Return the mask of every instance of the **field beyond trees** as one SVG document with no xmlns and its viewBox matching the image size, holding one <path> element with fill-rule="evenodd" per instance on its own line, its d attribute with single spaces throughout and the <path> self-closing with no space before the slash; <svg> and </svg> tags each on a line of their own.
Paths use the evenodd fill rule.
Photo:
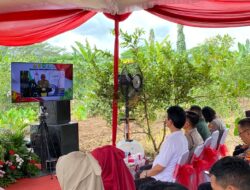
<svg viewBox="0 0 250 190">
<path fill-rule="evenodd" d="M 92 117 L 94 118 L 89 118 L 83 121 L 79 122 L 79 140 L 80 150 L 85 150 L 90 151 L 96 148 L 97 147 L 109 144 L 111 144 L 111 129 L 107 124 L 105 120 L 100 117 Z M 154 157 L 156 153 L 153 148 L 152 144 L 148 140 L 144 140 L 148 138 L 145 134 L 139 133 L 140 129 L 139 127 L 138 127 L 134 124 L 131 125 L 132 135 L 131 133 L 133 139 L 139 142 L 143 147 L 146 154 L 152 158 Z M 226 140 L 226 143 L 229 150 L 229 152 L 231 155 L 233 151 L 235 147 L 235 146 L 242 143 L 239 137 L 234 135 L 234 129 L 233 127 L 229 130 L 229 134 Z M 154 135 L 157 136 L 156 134 L 160 131 L 163 126 L 161 121 L 156 121 L 152 126 L 152 130 Z M 124 125 L 120 125 L 118 128 L 117 137 L 117 143 L 124 138 L 123 129 Z M 168 135 L 169 131 L 167 131 Z"/>
</svg>

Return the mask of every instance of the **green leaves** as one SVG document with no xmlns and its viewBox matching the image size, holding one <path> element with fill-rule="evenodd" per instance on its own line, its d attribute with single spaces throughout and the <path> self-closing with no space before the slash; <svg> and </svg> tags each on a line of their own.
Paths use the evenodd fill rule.
<svg viewBox="0 0 250 190">
<path fill-rule="evenodd" d="M 250 54 L 240 52 L 233 50 L 234 39 L 227 35 L 223 36 L 217 36 L 209 39 L 204 43 L 194 48 L 189 51 L 192 64 L 199 67 L 200 72 L 209 82 L 204 88 L 200 88 L 197 86 L 193 92 L 195 99 L 196 104 L 213 106 L 222 116 L 229 116 L 230 112 L 234 112 L 235 115 L 239 115 L 240 113 L 238 98 L 241 97 L 245 97 L 249 96 L 249 89 L 248 85 L 250 79 L 248 74 L 250 70 L 249 64 L 249 60 Z M 240 51 L 245 51 L 247 45 L 239 44 Z M 244 61 L 248 58 L 248 62 Z"/>
<path fill-rule="evenodd" d="M 91 48 L 87 41 L 83 44 L 76 42 L 77 47 L 74 50 L 74 73 L 77 81 L 74 85 L 74 89 L 75 99 L 76 102 L 81 102 L 82 105 L 76 105 L 76 108 L 74 112 L 78 118 L 85 117 L 88 115 L 102 115 L 110 121 L 111 117 L 111 106 L 113 91 L 113 56 L 108 52 L 96 49 L 97 48 Z"/>
<path fill-rule="evenodd" d="M 184 36 L 183 27 L 184 29 L 183 25 L 179 25 L 178 23 L 177 28 L 177 51 L 181 53 L 186 51 L 185 34 Z"/>
<path fill-rule="evenodd" d="M 2 127 L 13 130 L 17 132 L 23 132 L 23 130 L 33 122 L 37 120 L 37 116 L 36 112 L 32 109 L 31 108 L 21 109 L 12 108 L 7 111 L 2 113 L 0 116 L 0 127 Z"/>
<path fill-rule="evenodd" d="M 38 163 L 38 157 L 33 153 L 29 152 L 25 144 L 24 137 L 24 133 L 7 129 L 1 129 L 0 132 L 0 152 L 1 170 L 5 172 L 3 176 L 0 177 L 0 187 L 4 187 L 11 183 L 15 182 L 17 178 L 18 179 L 24 177 L 32 176 L 36 175 L 39 171 L 39 169 L 35 166 L 33 162 L 34 162 Z M 8 165 L 8 162 L 11 162 L 11 165 Z"/>
<path fill-rule="evenodd" d="M 136 63 L 141 69 L 144 76 L 144 86 L 138 102 L 131 111 L 130 115 L 138 120 L 136 122 L 141 124 L 143 129 L 148 134 L 150 124 L 160 116 L 169 105 L 180 104 L 187 107 L 191 104 L 206 105 L 210 105 L 219 113 L 223 116 L 228 116 L 232 113 L 236 116 L 242 115 L 239 100 L 243 97 L 250 97 L 250 41 L 248 40 L 244 43 L 239 43 L 237 51 L 233 47 L 234 43 L 234 39 L 228 35 L 218 36 L 208 39 L 203 43 L 189 50 L 185 50 L 185 37 L 183 31 L 183 27 L 179 26 L 179 35 L 177 50 L 173 48 L 168 36 L 162 41 L 156 41 L 155 35 L 153 29 L 147 38 L 143 29 L 136 29 L 132 34 L 125 31 L 120 31 L 120 47 L 124 50 L 121 54 L 120 59 L 120 71 L 124 64 L 131 63 Z M 109 123 L 111 120 L 113 92 L 113 55 L 109 52 L 92 47 L 88 40 L 83 43 L 77 42 L 73 49 L 73 53 L 68 53 L 62 48 L 54 47 L 47 43 L 44 43 L 31 46 L 17 48 L 11 47 L 0 47 L 0 110 L 2 111 L 0 117 L 0 126 L 22 131 L 32 122 L 37 119 L 36 117 L 38 108 L 33 104 L 10 104 L 10 61 L 36 62 L 73 63 L 74 69 L 74 88 L 65 93 L 69 96 L 74 93 L 73 110 L 73 117 L 80 119 L 95 115 L 102 115 Z M 120 118 L 123 113 L 124 105 L 123 99 L 120 96 L 119 107 Z M 153 147 L 157 148 L 155 142 Z M 152 135 L 149 139 L 153 140 Z"/>
<path fill-rule="evenodd" d="M 241 118 L 236 118 L 234 122 L 234 135 L 237 136 L 239 135 L 238 128 L 238 122 L 239 122 Z"/>
</svg>

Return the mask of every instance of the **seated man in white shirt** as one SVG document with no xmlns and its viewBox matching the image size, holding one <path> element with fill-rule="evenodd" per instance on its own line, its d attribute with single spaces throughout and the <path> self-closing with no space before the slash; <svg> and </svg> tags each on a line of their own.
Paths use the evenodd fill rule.
<svg viewBox="0 0 250 190">
<path fill-rule="evenodd" d="M 177 106 L 171 106 L 167 111 L 167 115 L 166 122 L 167 126 L 170 130 L 171 134 L 165 138 L 164 142 L 161 146 L 159 153 L 154 160 L 152 168 L 148 170 L 144 170 L 140 175 L 140 179 L 134 181 L 136 185 L 137 190 L 139 190 L 142 185 L 158 180 L 165 182 L 173 182 L 173 175 L 177 162 L 183 153 L 188 152 L 188 143 L 186 138 L 184 134 L 181 129 L 184 125 L 186 120 L 186 116 L 185 112 L 181 107 Z"/>
</svg>

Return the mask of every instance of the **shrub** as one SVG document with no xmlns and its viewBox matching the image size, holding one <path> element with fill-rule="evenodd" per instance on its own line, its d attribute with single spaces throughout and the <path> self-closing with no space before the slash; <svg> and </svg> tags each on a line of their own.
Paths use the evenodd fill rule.
<svg viewBox="0 0 250 190">
<path fill-rule="evenodd" d="M 0 128 L 0 187 L 4 187 L 11 183 L 15 182 L 17 178 L 18 179 L 24 177 L 34 176 L 35 175 L 39 172 L 39 168 L 37 167 L 37 163 L 39 163 L 38 157 L 30 150 L 26 147 L 24 137 L 24 133 L 20 132 L 16 132 L 9 130 Z"/>
</svg>

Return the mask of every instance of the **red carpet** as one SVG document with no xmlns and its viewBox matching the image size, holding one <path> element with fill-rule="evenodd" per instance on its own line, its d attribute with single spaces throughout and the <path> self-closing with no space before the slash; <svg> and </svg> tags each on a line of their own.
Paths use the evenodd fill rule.
<svg viewBox="0 0 250 190">
<path fill-rule="evenodd" d="M 18 180 L 16 183 L 12 184 L 6 188 L 4 189 L 7 190 L 61 190 L 59 183 L 56 177 L 54 175 L 52 180 L 50 176 L 42 176 L 44 177 L 32 178 L 26 178 Z"/>
</svg>

